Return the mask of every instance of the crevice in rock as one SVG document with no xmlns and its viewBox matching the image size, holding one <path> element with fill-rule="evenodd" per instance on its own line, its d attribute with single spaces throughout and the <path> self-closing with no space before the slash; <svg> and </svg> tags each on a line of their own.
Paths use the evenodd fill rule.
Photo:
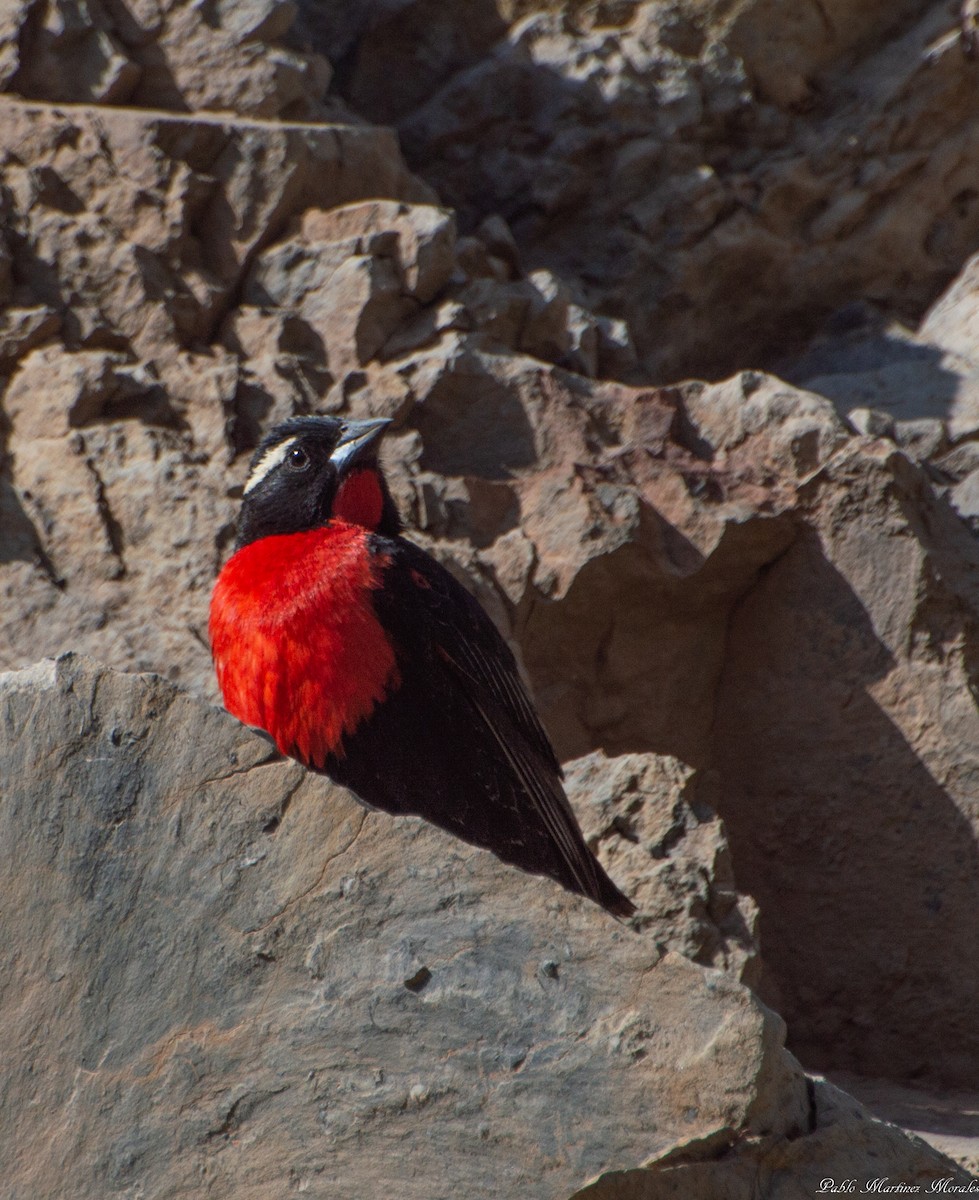
<svg viewBox="0 0 979 1200">
<path fill-rule="evenodd" d="M 424 990 L 432 979 L 432 973 L 427 967 L 422 966 L 411 976 L 404 980 L 404 987 L 409 991 L 417 995 Z"/>
<path fill-rule="evenodd" d="M 104 482 L 93 458 L 89 456 L 84 460 L 94 480 L 97 511 L 109 546 L 118 563 L 118 578 L 125 578 L 127 571 L 124 550 L 124 535 L 122 526 L 113 513 L 109 503 Z"/>
</svg>

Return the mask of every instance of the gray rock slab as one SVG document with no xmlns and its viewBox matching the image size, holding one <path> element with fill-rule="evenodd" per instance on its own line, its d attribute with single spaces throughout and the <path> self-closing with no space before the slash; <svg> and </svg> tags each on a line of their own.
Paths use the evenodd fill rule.
<svg viewBox="0 0 979 1200">
<path fill-rule="evenodd" d="M 0 678 L 0 841 L 4 889 L 1 973 L 0 1154 L 11 1195 L 45 1198 L 202 1195 L 264 1198 L 285 1195 L 426 1197 L 565 1196 L 606 1172 L 636 1168 L 688 1142 L 722 1148 L 749 1134 L 782 1135 L 804 1125 L 807 1102 L 804 1076 L 781 1047 L 783 1025 L 729 975 L 695 965 L 543 880 L 522 874 L 418 821 L 368 813 L 341 790 L 275 757 L 268 744 L 223 714 L 152 676 L 126 676 L 69 656 Z"/>
</svg>

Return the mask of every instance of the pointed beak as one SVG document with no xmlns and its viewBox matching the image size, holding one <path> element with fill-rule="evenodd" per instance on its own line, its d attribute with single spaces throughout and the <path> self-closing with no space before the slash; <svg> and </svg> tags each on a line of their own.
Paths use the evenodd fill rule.
<svg viewBox="0 0 979 1200">
<path fill-rule="evenodd" d="M 343 476 L 361 459 L 370 455 L 376 443 L 391 423 L 390 419 L 382 418 L 372 420 L 356 421 L 352 420 L 344 421 L 340 440 L 331 455 L 331 460 L 337 471 L 338 476 Z"/>
</svg>

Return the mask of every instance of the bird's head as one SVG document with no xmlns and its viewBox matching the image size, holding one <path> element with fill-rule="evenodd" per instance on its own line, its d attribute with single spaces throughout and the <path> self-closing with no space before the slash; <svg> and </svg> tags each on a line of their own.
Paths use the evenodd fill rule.
<svg viewBox="0 0 979 1200">
<path fill-rule="evenodd" d="M 355 421 L 328 417 L 296 417 L 273 427 L 260 443 L 252 459 L 243 494 L 236 549 L 265 536 L 303 532 L 322 526 L 333 520 L 343 520 L 393 537 L 401 530 L 398 513 L 377 462 L 377 445 L 390 420 L 384 419 Z"/>
</svg>

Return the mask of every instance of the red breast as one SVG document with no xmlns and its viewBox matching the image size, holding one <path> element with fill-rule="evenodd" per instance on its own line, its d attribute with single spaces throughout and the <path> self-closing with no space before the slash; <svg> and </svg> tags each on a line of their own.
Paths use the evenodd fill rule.
<svg viewBox="0 0 979 1200">
<path fill-rule="evenodd" d="M 219 682 L 227 709 L 244 723 L 267 730 L 282 752 L 313 766 L 322 766 L 329 753 L 342 755 L 342 737 L 351 733 L 398 681 L 394 651 L 374 613 L 370 595 L 379 585 L 384 562 L 369 552 L 366 528 L 336 519 L 327 526 L 305 532 L 266 536 L 244 546 L 226 563 L 218 579 L 211 602 L 209 633 Z"/>
</svg>

